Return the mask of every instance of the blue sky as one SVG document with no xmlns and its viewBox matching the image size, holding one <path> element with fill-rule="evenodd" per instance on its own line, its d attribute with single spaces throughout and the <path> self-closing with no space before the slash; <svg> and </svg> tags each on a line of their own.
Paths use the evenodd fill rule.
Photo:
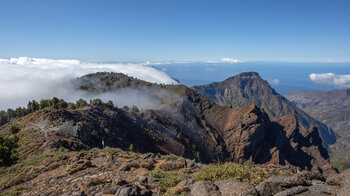
<svg viewBox="0 0 350 196">
<path fill-rule="evenodd" d="M 70 58 L 91 61 L 143 61 L 147 60 L 156 61 L 178 60 L 201 61 L 228 58 L 235 58 L 248 61 L 350 61 L 350 0 L 254 0 L 228 1 L 218 0 L 207 1 L 183 0 L 31 0 L 1 0 L 0 5 L 0 58 L 6 58 L 24 56 L 47 58 Z"/>
</svg>

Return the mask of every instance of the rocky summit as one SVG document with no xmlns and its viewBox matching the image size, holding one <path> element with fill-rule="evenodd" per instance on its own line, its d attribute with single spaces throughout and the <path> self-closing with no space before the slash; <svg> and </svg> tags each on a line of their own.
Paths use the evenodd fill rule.
<svg viewBox="0 0 350 196">
<path fill-rule="evenodd" d="M 253 104 L 239 107 L 219 105 L 195 90 L 182 85 L 159 85 L 147 83 L 147 85 L 141 85 L 141 89 L 151 89 L 153 93 L 158 90 L 163 92 L 154 94 L 154 98 L 160 105 L 155 109 L 140 109 L 136 107 L 118 107 L 109 102 L 105 103 L 98 99 L 76 107 L 67 107 L 63 104 L 39 108 L 29 114 L 0 126 L 0 133 L 5 136 L 18 137 L 18 158 L 11 166 L 1 167 L 0 190 L 3 194 L 46 195 L 106 195 L 110 194 L 121 195 L 143 195 L 164 194 L 173 195 L 184 194 L 197 195 L 201 194 L 212 195 L 287 195 L 292 193 L 309 195 L 317 193 L 334 194 L 348 184 L 328 185 L 326 181 L 337 173 L 330 164 L 328 154 L 322 144 L 322 140 L 315 126 L 301 132 L 298 117 L 292 114 L 272 120 L 264 110 Z M 108 91 L 124 88 L 113 84 L 118 81 L 118 77 L 113 77 L 114 73 L 100 74 L 88 76 L 99 85 L 107 81 L 112 88 L 103 90 Z M 131 84 L 133 79 L 125 79 Z M 235 187 L 233 192 L 229 187 Z"/>
<path fill-rule="evenodd" d="M 332 129 L 329 128 L 324 124 L 316 120 L 300 109 L 270 87 L 269 83 L 261 78 L 257 72 L 245 72 L 229 78 L 221 82 L 215 82 L 210 84 L 198 86 L 193 86 L 194 89 L 221 105 L 230 105 L 233 107 L 237 107 L 252 104 L 254 104 L 263 109 L 273 120 L 289 114 L 294 114 L 298 117 L 301 128 L 304 130 L 308 129 L 313 126 L 318 127 L 321 136 L 326 147 L 331 144 L 335 143 L 336 139 L 336 136 Z"/>
</svg>

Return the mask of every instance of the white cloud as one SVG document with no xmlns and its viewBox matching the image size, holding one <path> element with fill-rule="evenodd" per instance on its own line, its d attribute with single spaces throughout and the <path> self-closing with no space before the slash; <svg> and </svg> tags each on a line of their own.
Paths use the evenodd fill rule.
<svg viewBox="0 0 350 196">
<path fill-rule="evenodd" d="M 309 75 L 309 78 L 314 82 L 319 84 L 332 85 L 336 86 L 349 88 L 350 86 L 350 75 L 337 75 L 333 73 L 323 73 L 321 74 L 313 73 Z"/>
<path fill-rule="evenodd" d="M 106 71 L 123 73 L 136 78 L 154 83 L 177 84 L 178 82 L 173 79 L 164 72 L 155 68 L 142 64 L 121 64 L 123 63 L 113 64 L 85 63 L 78 60 L 59 60 L 19 57 L 21 58 L 0 59 L 0 109 L 13 108 L 19 106 L 24 106 L 28 101 L 33 99 L 38 100 L 42 98 L 51 98 L 54 96 L 67 99 L 70 101 L 74 101 L 82 95 L 72 92 L 72 87 L 70 86 L 68 81 L 77 77 L 90 73 Z"/>
<path fill-rule="evenodd" d="M 242 62 L 242 61 L 238 59 L 227 58 L 223 58 L 222 57 L 221 62 L 230 63 L 238 63 Z"/>
<path fill-rule="evenodd" d="M 269 83 L 276 86 L 280 84 L 280 83 L 279 79 L 275 78 L 276 79 L 269 80 Z"/>
</svg>

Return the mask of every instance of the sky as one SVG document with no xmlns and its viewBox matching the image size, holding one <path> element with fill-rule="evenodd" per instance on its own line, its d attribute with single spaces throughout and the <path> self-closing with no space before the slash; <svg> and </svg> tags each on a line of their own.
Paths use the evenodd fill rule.
<svg viewBox="0 0 350 196">
<path fill-rule="evenodd" d="M 90 62 L 102 61 L 200 61 L 219 60 L 225 58 L 238 59 L 244 61 L 341 61 L 350 61 L 350 1 L 345 0 L 234 0 L 60 0 L 0 0 L 0 57 L 5 59 L 23 56 L 53 59 L 77 59 Z"/>
<path fill-rule="evenodd" d="M 9 107 L 25 106 L 28 100 L 45 98 L 58 97 L 73 101 L 81 97 L 90 98 L 80 92 L 75 92 L 75 87 L 67 85 L 72 80 L 85 74 L 104 71 L 121 72 L 133 77 L 152 82 L 170 84 L 178 83 L 173 78 L 188 86 L 206 84 L 220 81 L 245 71 L 256 71 L 279 93 L 283 94 L 289 91 L 304 90 L 325 90 L 350 88 L 350 0 L 188 0 L 4 0 L 0 0 L 0 93 L 0 110 Z M 140 102 L 137 98 L 129 103 L 130 91 L 118 94 L 119 102 L 129 105 Z M 132 92 L 137 96 L 144 93 Z M 154 104 L 139 107 L 150 107 Z M 109 94 L 102 97 L 110 98 Z"/>
</svg>

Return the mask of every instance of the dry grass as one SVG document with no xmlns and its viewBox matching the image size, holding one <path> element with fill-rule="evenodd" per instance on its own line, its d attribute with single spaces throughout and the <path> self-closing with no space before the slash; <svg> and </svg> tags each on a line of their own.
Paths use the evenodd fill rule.
<svg viewBox="0 0 350 196">
<path fill-rule="evenodd" d="M 260 182 L 268 177 L 268 173 L 264 170 L 259 168 L 255 168 L 251 165 L 246 165 L 233 163 L 231 162 L 226 162 L 228 163 L 218 164 L 210 164 L 200 170 L 197 176 L 197 180 L 204 181 L 210 180 L 211 181 L 223 180 L 232 179 L 237 179 L 242 181 L 255 182 Z"/>
</svg>

